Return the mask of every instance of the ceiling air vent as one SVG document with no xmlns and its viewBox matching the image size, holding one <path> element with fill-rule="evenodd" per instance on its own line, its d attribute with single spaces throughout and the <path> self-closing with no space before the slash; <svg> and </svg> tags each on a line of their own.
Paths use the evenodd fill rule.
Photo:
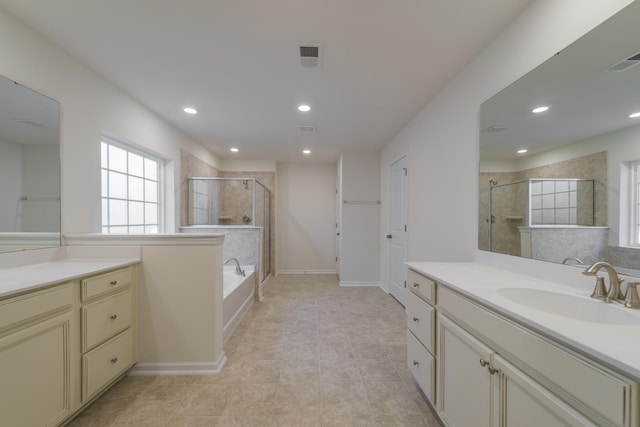
<svg viewBox="0 0 640 427">
<path fill-rule="evenodd" d="M 300 132 L 305 133 L 311 133 L 316 131 L 316 125 L 301 125 L 300 128 Z"/>
<path fill-rule="evenodd" d="M 320 46 L 318 45 L 307 44 L 299 47 L 301 66 L 304 68 L 318 68 L 320 65 Z"/>
<path fill-rule="evenodd" d="M 640 52 L 628 58 L 622 60 L 612 65 L 606 69 L 606 71 L 613 72 L 624 72 L 637 65 L 640 64 Z"/>
</svg>

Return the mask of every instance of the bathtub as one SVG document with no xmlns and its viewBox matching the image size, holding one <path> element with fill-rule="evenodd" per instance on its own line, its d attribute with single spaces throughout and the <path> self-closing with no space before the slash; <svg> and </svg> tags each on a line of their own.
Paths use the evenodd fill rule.
<svg viewBox="0 0 640 427">
<path fill-rule="evenodd" d="M 225 265 L 223 272 L 223 337 L 225 344 L 232 335 L 242 320 L 254 301 L 254 288 L 256 275 L 253 266 L 241 266 L 245 272 L 245 276 L 243 277 L 235 273 L 235 266 Z"/>
</svg>

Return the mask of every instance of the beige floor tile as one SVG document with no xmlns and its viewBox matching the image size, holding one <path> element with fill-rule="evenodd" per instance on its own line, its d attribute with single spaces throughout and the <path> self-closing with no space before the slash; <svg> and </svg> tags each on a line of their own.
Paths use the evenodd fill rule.
<svg viewBox="0 0 640 427">
<path fill-rule="evenodd" d="M 313 382 L 311 383 L 318 382 L 320 378 L 319 373 L 319 361 L 314 359 L 310 360 L 305 360 L 287 359 L 282 362 L 280 373 L 280 382 L 298 383 Z"/>
<path fill-rule="evenodd" d="M 421 414 L 416 403 L 410 395 L 404 383 L 398 382 L 393 382 L 389 383 L 383 382 L 367 382 L 365 386 L 372 413 L 377 414 L 383 414 L 399 416 L 406 415 L 419 415 Z"/>
<path fill-rule="evenodd" d="M 401 382 L 401 378 L 397 373 L 393 364 L 393 362 L 387 358 L 381 359 L 356 359 L 356 364 L 362 377 L 365 382 Z"/>
<path fill-rule="evenodd" d="M 282 362 L 279 360 L 246 360 L 244 366 L 240 380 L 244 383 L 266 383 L 279 381 Z"/>
<path fill-rule="evenodd" d="M 320 383 L 280 383 L 277 387 L 276 395 L 274 405 L 274 415 L 291 415 L 302 416 L 306 419 L 313 417 L 319 419 L 322 413 L 322 409 L 320 387 Z"/>
<path fill-rule="evenodd" d="M 320 360 L 320 380 L 323 382 L 347 382 L 362 381 L 362 377 L 354 359 L 343 359 L 339 360 Z"/>
<path fill-rule="evenodd" d="M 240 383 L 234 390 L 223 412 L 223 416 L 240 417 L 264 417 L 273 415 L 275 397 L 276 395 L 277 383 Z"/>
<path fill-rule="evenodd" d="M 325 382 L 321 384 L 322 408 L 323 414 L 368 414 L 370 410 L 368 402 L 366 390 L 363 383 L 359 382 Z"/>
</svg>

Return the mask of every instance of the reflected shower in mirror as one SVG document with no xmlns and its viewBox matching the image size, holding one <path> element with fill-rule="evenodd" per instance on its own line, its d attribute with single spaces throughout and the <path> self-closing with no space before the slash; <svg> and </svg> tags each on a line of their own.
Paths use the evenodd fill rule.
<svg viewBox="0 0 640 427">
<path fill-rule="evenodd" d="M 559 263 L 566 262 L 588 264 L 597 260 L 606 260 L 619 267 L 640 270 L 640 211 L 637 192 L 633 192 L 640 158 L 640 113 L 640 86 L 640 28 L 635 20 L 640 14 L 640 2 L 634 2 L 602 24 L 481 105 L 480 114 L 479 249 Z"/>
<path fill-rule="evenodd" d="M 60 246 L 60 108 L 57 102 L 11 80 L 0 77 L 0 168 L 2 175 L 0 182 L 0 252 L 6 252 Z"/>
</svg>

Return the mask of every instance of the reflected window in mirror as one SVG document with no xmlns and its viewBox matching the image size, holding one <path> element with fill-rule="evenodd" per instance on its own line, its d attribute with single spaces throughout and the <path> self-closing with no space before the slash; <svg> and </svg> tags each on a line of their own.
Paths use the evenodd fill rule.
<svg viewBox="0 0 640 427">
<path fill-rule="evenodd" d="M 103 137 L 101 143 L 102 204 L 102 232 L 106 234 L 134 234 L 157 233 L 162 228 L 161 219 L 162 206 L 161 199 L 163 159 L 136 147 Z"/>
</svg>

